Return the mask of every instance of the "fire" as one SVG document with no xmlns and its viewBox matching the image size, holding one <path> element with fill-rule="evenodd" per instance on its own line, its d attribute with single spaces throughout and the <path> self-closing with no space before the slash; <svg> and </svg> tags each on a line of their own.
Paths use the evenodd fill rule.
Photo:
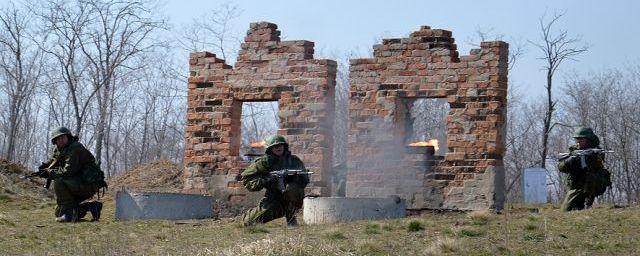
<svg viewBox="0 0 640 256">
<path fill-rule="evenodd" d="M 258 148 L 265 147 L 266 143 L 265 141 L 260 141 L 258 142 L 254 142 L 250 144 L 250 147 L 254 148 Z"/>
<path fill-rule="evenodd" d="M 426 141 L 414 142 L 408 145 L 411 146 L 433 146 L 435 151 L 439 150 L 438 141 L 437 139 L 432 139 L 428 141 Z"/>
</svg>

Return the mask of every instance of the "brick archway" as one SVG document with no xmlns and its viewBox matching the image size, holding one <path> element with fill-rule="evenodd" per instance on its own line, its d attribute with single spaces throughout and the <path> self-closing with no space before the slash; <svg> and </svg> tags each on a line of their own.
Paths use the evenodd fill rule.
<svg viewBox="0 0 640 256">
<path fill-rule="evenodd" d="M 450 31 L 423 26 L 407 38 L 383 39 L 382 44 L 374 45 L 374 58 L 351 59 L 350 74 L 350 124 L 348 154 L 347 196 L 355 197 L 400 195 L 408 201 L 409 208 L 482 209 L 503 207 L 504 173 L 502 159 L 504 149 L 507 85 L 507 68 L 508 46 L 505 42 L 482 42 L 480 49 L 473 49 L 470 55 L 459 57 Z M 410 98 L 447 98 L 451 108 L 447 117 L 447 152 L 443 160 L 433 165 L 418 168 L 405 161 L 405 111 L 403 100 Z"/>
<path fill-rule="evenodd" d="M 234 178 L 248 165 L 239 157 L 240 137 L 240 122 L 242 102 L 261 101 L 278 101 L 280 120 L 278 134 L 283 135 L 288 139 L 292 152 L 302 158 L 307 168 L 314 172 L 307 194 L 324 196 L 329 194 L 329 180 L 333 149 L 332 134 L 336 69 L 336 61 L 313 59 L 314 43 L 309 41 L 280 41 L 280 32 L 275 24 L 266 22 L 252 23 L 239 53 L 235 68 L 227 65 L 213 54 L 206 52 L 191 53 L 190 58 L 190 69 L 185 154 L 185 190 L 192 192 L 205 192 L 220 196 L 226 196 L 230 201 L 242 202 L 248 194 Z"/>
</svg>

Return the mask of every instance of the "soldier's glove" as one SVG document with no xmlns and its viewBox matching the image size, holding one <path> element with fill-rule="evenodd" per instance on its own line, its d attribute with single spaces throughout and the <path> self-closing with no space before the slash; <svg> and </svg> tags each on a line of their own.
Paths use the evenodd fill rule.
<svg viewBox="0 0 640 256">
<path fill-rule="evenodd" d="M 49 164 L 45 162 L 42 162 L 40 166 L 38 166 L 38 170 L 46 170 L 46 168 L 47 168 Z"/>
</svg>

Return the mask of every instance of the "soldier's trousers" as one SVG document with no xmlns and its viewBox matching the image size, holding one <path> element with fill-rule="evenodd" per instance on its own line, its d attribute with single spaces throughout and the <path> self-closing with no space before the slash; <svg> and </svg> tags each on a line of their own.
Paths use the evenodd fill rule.
<svg viewBox="0 0 640 256">
<path fill-rule="evenodd" d="M 248 210 L 243 214 L 242 219 L 244 225 L 249 226 L 258 223 L 265 223 L 285 216 L 288 220 L 294 217 L 298 210 L 302 208 L 304 196 L 304 187 L 294 184 L 288 184 L 284 193 L 271 193 L 267 192 L 260 202 L 258 206 Z"/>
<path fill-rule="evenodd" d="M 96 185 L 83 182 L 80 177 L 66 177 L 62 178 L 58 178 L 54 180 L 54 189 L 57 205 L 55 213 L 56 217 L 60 217 L 68 210 L 76 208 L 85 200 L 92 198 L 98 190 Z"/>
<path fill-rule="evenodd" d="M 593 201 L 593 198 L 589 197 L 586 192 L 582 189 L 571 189 L 567 191 L 564 201 L 562 205 L 562 210 L 565 211 L 577 210 L 581 210 L 585 208 L 585 201 L 587 200 L 591 200 L 590 205 Z"/>
</svg>

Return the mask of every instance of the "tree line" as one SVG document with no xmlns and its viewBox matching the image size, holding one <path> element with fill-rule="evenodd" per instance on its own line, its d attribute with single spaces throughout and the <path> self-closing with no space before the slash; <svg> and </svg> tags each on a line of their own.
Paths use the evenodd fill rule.
<svg viewBox="0 0 640 256">
<path fill-rule="evenodd" d="M 162 158 L 179 160 L 182 155 L 185 98 L 184 79 L 177 71 L 170 40 L 164 39 L 169 27 L 167 20 L 158 15 L 158 7 L 155 2 L 86 0 L 78 1 L 49 0 L 37 2 L 11 2 L 0 10 L 0 82 L 2 102 L 0 106 L 0 131 L 4 137 L 0 143 L 2 157 L 31 166 L 45 159 L 52 147 L 49 136 L 50 129 L 64 125 L 80 136 L 81 141 L 91 147 L 107 176 L 136 164 Z"/>
<path fill-rule="evenodd" d="M 182 162 L 186 106 L 186 54 L 190 51 L 212 51 L 232 65 L 243 33 L 236 21 L 243 11 L 231 3 L 222 4 L 185 24 L 174 25 L 164 16 L 160 2 L 152 0 L 48 0 L 35 3 L 15 0 L 1 8 L 0 14 L 0 153 L 2 158 L 32 166 L 43 160 L 52 149 L 48 131 L 65 124 L 95 153 L 108 177 L 126 170 L 134 165 L 164 158 L 177 162 Z M 562 84 L 555 84 L 558 69 L 569 70 L 572 62 L 589 50 L 581 39 L 558 27 L 557 21 L 563 17 L 564 12 L 541 17 L 537 30 L 541 36 L 523 43 L 510 38 L 510 69 L 517 68 L 517 61 L 528 50 L 540 58 L 540 66 L 546 73 L 546 83 L 538 91 L 544 95 L 543 100 L 526 96 L 532 90 L 525 91 L 510 79 L 506 128 L 506 150 L 504 158 L 508 199 L 517 202 L 521 196 L 520 181 L 524 168 L 545 166 L 549 174 L 550 195 L 555 199 L 561 198 L 564 192 L 563 176 L 555 170 L 556 153 L 566 151 L 574 128 L 583 125 L 592 127 L 600 137 L 603 147 L 616 152 L 606 156 L 606 165 L 612 173 L 613 185 L 601 200 L 614 203 L 637 204 L 640 199 L 640 94 L 640 65 L 634 63 L 589 74 L 572 73 L 564 76 Z M 338 61 L 334 134 L 334 161 L 337 166 L 346 161 L 349 86 L 348 59 L 371 55 L 356 50 L 327 52 L 321 49 L 316 51 L 316 58 L 330 58 Z M 244 103 L 242 119 L 242 144 L 246 146 L 277 130 L 277 104 Z M 443 105 L 420 101 L 415 103 L 411 115 L 415 117 L 443 116 Z M 419 118 L 415 128 L 424 135 L 444 133 L 437 120 Z M 504 38 L 488 31 L 479 30 L 472 42 Z"/>
</svg>

